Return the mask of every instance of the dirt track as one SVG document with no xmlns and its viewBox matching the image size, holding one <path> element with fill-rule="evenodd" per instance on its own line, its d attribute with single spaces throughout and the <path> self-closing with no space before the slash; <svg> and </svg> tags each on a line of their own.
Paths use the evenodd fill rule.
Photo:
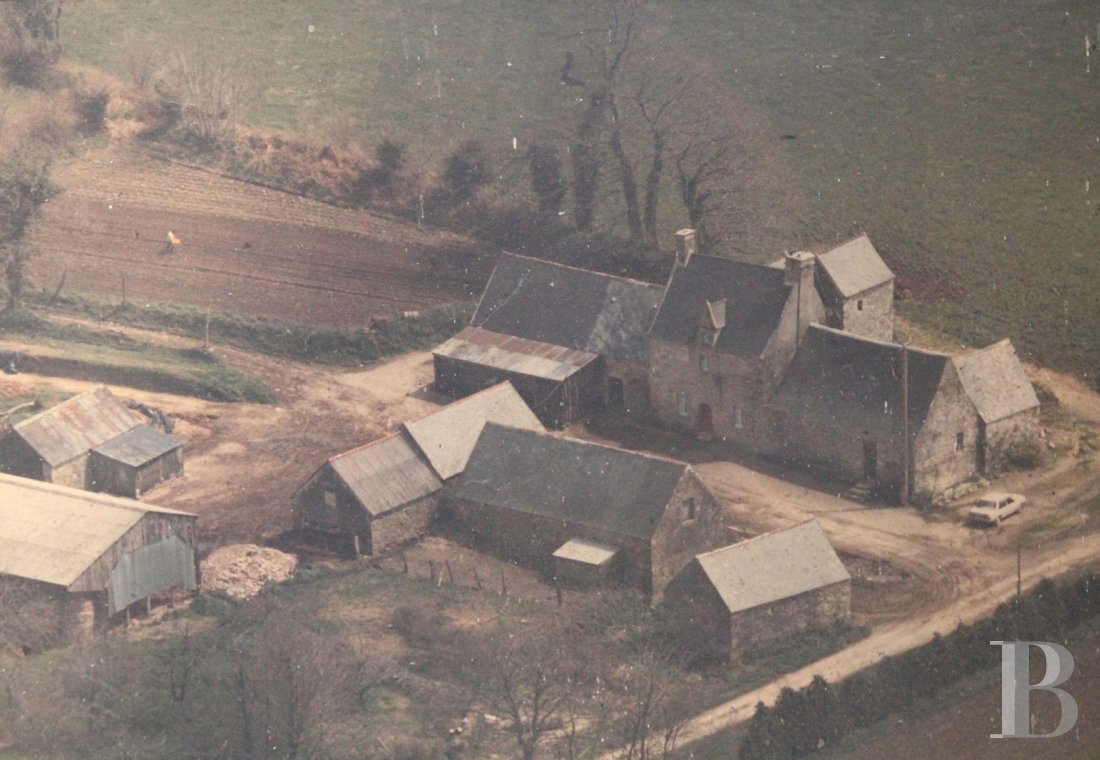
<svg viewBox="0 0 1100 760">
<path fill-rule="evenodd" d="M 30 267 L 33 282 L 50 290 L 65 273 L 65 289 L 121 299 L 124 275 L 126 294 L 131 301 L 175 302 L 245 314 L 275 317 L 321 326 L 362 327 L 374 316 L 387 316 L 472 297 L 488 277 L 490 258 L 471 241 L 449 233 L 430 231 L 362 211 L 340 208 L 143 155 L 122 145 L 93 152 L 55 168 L 53 179 L 64 191 L 47 205 L 33 237 L 41 252 Z M 164 253 L 169 229 L 183 242 L 174 253 Z"/>
</svg>

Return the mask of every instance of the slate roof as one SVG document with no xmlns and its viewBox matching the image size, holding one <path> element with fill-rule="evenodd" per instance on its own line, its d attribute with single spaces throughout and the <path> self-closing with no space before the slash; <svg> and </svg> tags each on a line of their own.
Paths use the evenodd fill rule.
<svg viewBox="0 0 1100 760">
<path fill-rule="evenodd" d="M 145 515 L 151 513 L 196 517 L 190 514 L 115 497 L 13 476 L 0 475 L 0 575 L 9 575 L 67 587 L 79 580 L 82 574 Z"/>
<path fill-rule="evenodd" d="M 1014 348 L 1008 338 L 985 348 L 954 357 L 954 362 L 964 389 L 974 404 L 983 421 L 988 424 L 1039 406 L 1040 402 L 1018 358 Z"/>
<path fill-rule="evenodd" d="M 803 418 L 842 423 L 851 427 L 900 432 L 902 403 L 901 360 L 902 346 L 873 340 L 818 325 L 811 325 L 788 367 L 773 401 L 776 406 Z M 911 431 L 915 434 L 925 420 L 949 360 L 948 355 L 910 348 L 908 360 L 909 376 L 909 407 Z"/>
<path fill-rule="evenodd" d="M 462 473 L 486 422 L 492 422 L 513 427 L 542 431 L 544 427 L 508 381 L 500 384 L 473 394 L 421 419 L 405 423 L 403 427 L 407 435 L 421 451 L 440 479 L 445 480 Z"/>
<path fill-rule="evenodd" d="M 327 462 L 371 516 L 378 516 L 431 494 L 442 488 L 442 481 L 399 432 L 366 445 L 330 458 Z"/>
<path fill-rule="evenodd" d="M 750 609 L 851 579 L 849 574 L 816 521 L 810 521 L 791 528 L 758 536 L 736 544 L 698 555 L 695 559 L 731 613 Z"/>
<path fill-rule="evenodd" d="M 895 279 L 894 275 L 875 249 L 867 235 L 864 234 L 833 249 L 817 257 L 820 265 L 841 295 L 846 298 L 852 297 Z"/>
<path fill-rule="evenodd" d="M 182 440 L 147 425 L 141 425 L 94 448 L 95 453 L 120 463 L 134 467 L 138 467 L 182 446 Z"/>
<path fill-rule="evenodd" d="M 725 299 L 725 325 L 718 338 L 715 350 L 745 356 L 760 356 L 776 328 L 790 292 L 789 286 L 784 285 L 784 270 L 701 255 L 691 257 L 686 267 L 677 267 L 673 273 L 650 333 L 652 337 L 679 344 L 694 344 L 697 340 L 702 320 L 713 304 Z"/>
<path fill-rule="evenodd" d="M 118 436 L 144 423 L 144 418 L 127 408 L 102 384 L 89 391 L 74 397 L 23 421 L 13 426 L 13 432 L 23 438 L 48 465 L 53 466 L 61 465 Z"/>
<path fill-rule="evenodd" d="M 487 366 L 500 370 L 562 383 L 581 369 L 599 358 L 597 354 L 548 343 L 516 337 L 475 327 L 467 327 L 433 351 L 433 355 L 460 361 Z"/>
<path fill-rule="evenodd" d="M 677 485 L 689 468 L 684 463 L 548 434 L 499 426 L 489 422 L 479 439 L 455 493 L 459 498 L 605 530 L 615 534 L 648 540 L 652 535 Z"/>
<path fill-rule="evenodd" d="M 512 254 L 502 254 L 484 291 L 470 324 L 500 333 L 622 359 L 645 361 L 648 355 L 647 333 L 662 293 L 660 286 L 580 269 Z"/>
</svg>

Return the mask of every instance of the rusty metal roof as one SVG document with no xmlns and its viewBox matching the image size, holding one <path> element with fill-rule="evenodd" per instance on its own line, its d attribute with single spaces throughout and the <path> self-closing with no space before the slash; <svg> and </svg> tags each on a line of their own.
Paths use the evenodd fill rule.
<svg viewBox="0 0 1100 760">
<path fill-rule="evenodd" d="M 974 404 L 983 421 L 989 424 L 1024 411 L 1036 408 L 1041 404 L 1009 340 L 1005 339 L 983 349 L 973 351 L 953 358 L 963 388 Z"/>
<path fill-rule="evenodd" d="M 144 419 L 121 403 L 105 386 L 99 385 L 89 391 L 74 397 L 15 425 L 13 431 L 25 440 L 44 461 L 51 466 L 61 465 L 118 436 L 142 424 Z"/>
<path fill-rule="evenodd" d="M 182 440 L 147 425 L 141 425 L 94 448 L 95 453 L 112 460 L 133 467 L 138 467 L 182 446 Z"/>
<path fill-rule="evenodd" d="M 461 474 L 487 421 L 512 427 L 541 431 L 545 428 L 509 382 L 504 382 L 453 403 L 430 415 L 403 425 L 405 432 L 420 450 L 442 481 Z"/>
<path fill-rule="evenodd" d="M 431 468 L 398 432 L 366 445 L 330 458 L 329 464 L 370 515 L 377 516 L 410 503 L 442 489 L 442 482 Z"/>
<path fill-rule="evenodd" d="M 188 513 L 154 506 L 123 498 L 100 494 L 13 476 L 0 475 L 0 575 L 9 575 L 66 587 L 76 582 L 86 570 L 143 517 L 150 513 L 196 517 Z"/>
<path fill-rule="evenodd" d="M 559 382 L 565 381 L 582 368 L 598 358 L 597 354 L 536 341 L 506 335 L 475 327 L 467 327 L 435 350 L 433 354 L 460 361 L 487 366 L 504 371 Z"/>
<path fill-rule="evenodd" d="M 767 604 L 850 579 L 849 574 L 816 521 L 811 520 L 791 528 L 758 536 L 739 543 L 695 556 L 696 560 L 730 612 L 736 612 Z"/>
</svg>

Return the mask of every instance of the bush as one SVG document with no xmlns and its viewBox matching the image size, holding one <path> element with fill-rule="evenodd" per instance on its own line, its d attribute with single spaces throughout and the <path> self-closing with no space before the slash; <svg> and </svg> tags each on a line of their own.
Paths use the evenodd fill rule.
<svg viewBox="0 0 1100 760">
<path fill-rule="evenodd" d="M 74 93 L 76 112 L 78 118 L 77 129 L 81 134 L 88 136 L 97 134 L 105 130 L 107 109 L 110 99 L 110 94 L 105 91 L 97 91 L 93 92 L 78 92 Z"/>
<path fill-rule="evenodd" d="M 445 162 L 443 181 L 444 187 L 455 203 L 469 200 L 484 186 L 489 182 L 492 174 L 488 155 L 483 144 L 476 140 L 469 140 L 462 143 L 456 151 Z"/>
</svg>

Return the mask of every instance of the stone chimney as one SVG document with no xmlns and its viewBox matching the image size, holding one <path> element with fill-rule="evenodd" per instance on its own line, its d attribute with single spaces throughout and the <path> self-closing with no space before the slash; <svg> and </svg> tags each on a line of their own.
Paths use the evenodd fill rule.
<svg viewBox="0 0 1100 760">
<path fill-rule="evenodd" d="M 792 290 L 797 302 L 795 346 L 799 345 L 802 337 L 809 324 L 815 289 L 814 281 L 816 258 L 813 254 L 805 251 L 786 254 L 785 261 L 784 281 Z"/>
<path fill-rule="evenodd" d="M 684 228 L 675 233 L 677 244 L 676 261 L 676 265 L 680 267 L 686 267 L 690 259 L 696 251 L 696 233 L 694 229 L 688 228 Z"/>
</svg>

